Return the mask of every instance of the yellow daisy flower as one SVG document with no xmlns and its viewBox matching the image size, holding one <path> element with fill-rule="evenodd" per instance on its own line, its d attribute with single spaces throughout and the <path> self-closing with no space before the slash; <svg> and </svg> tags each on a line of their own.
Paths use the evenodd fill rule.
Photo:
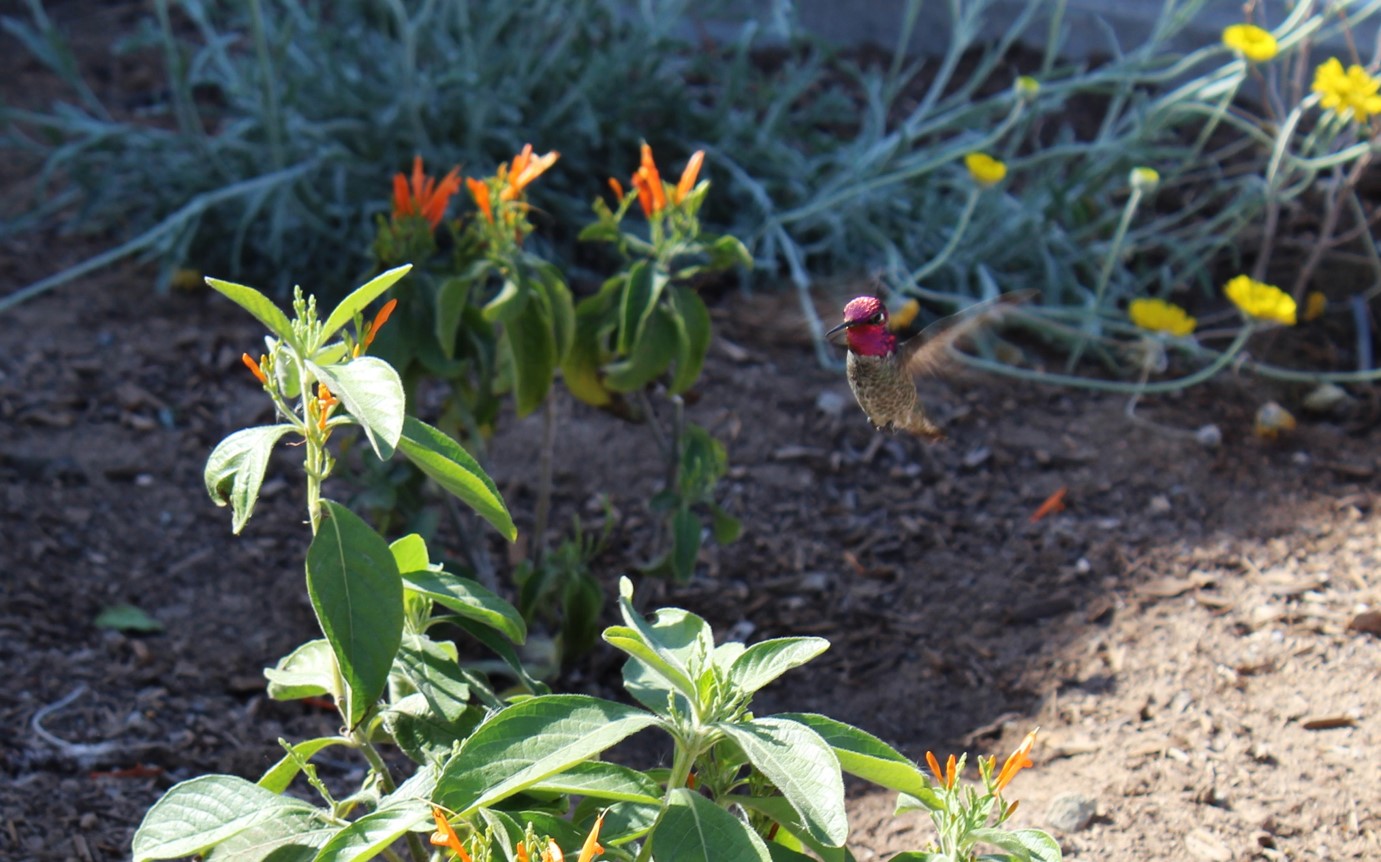
<svg viewBox="0 0 1381 862">
<path fill-rule="evenodd" d="M 1277 40 L 1269 31 L 1255 25 L 1242 23 L 1226 27 L 1222 34 L 1222 41 L 1224 45 L 1240 54 L 1251 62 L 1262 63 L 1270 60 L 1278 54 L 1279 48 Z"/>
<path fill-rule="evenodd" d="M 1162 332 L 1177 336 L 1186 336 L 1194 331 L 1197 321 L 1182 308 L 1172 303 L 1152 298 L 1140 298 L 1132 301 L 1128 309 L 1128 316 L 1137 327 L 1155 332 Z"/>
<path fill-rule="evenodd" d="M 1356 120 L 1364 122 L 1372 115 L 1381 113 L 1381 95 L 1377 95 L 1381 87 L 1381 81 L 1367 73 L 1363 67 L 1355 64 L 1345 70 L 1338 58 L 1331 58 L 1317 67 L 1311 90 L 1321 95 L 1320 105 L 1325 109 L 1341 114 L 1350 113 Z"/>
<path fill-rule="evenodd" d="M 985 187 L 990 187 L 1000 182 L 1005 178 L 1007 171 L 1005 163 L 985 153 L 975 152 L 967 154 L 964 158 L 964 163 L 974 181 Z"/>
<path fill-rule="evenodd" d="M 1296 321 L 1297 303 L 1289 294 L 1277 287 L 1257 281 L 1246 275 L 1239 275 L 1231 280 L 1225 285 L 1224 290 L 1229 299 L 1247 316 L 1258 319 L 1272 321 L 1287 325 L 1294 325 Z"/>
</svg>

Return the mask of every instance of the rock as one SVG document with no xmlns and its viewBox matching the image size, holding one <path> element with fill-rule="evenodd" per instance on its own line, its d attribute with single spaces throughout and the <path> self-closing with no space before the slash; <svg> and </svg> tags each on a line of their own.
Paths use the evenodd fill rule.
<svg viewBox="0 0 1381 862">
<path fill-rule="evenodd" d="M 1046 822 L 1048 826 L 1058 831 L 1069 833 L 1081 831 L 1088 827 L 1096 813 L 1097 805 L 1094 798 L 1075 792 L 1071 792 L 1059 795 L 1051 802 L 1046 814 Z"/>
</svg>

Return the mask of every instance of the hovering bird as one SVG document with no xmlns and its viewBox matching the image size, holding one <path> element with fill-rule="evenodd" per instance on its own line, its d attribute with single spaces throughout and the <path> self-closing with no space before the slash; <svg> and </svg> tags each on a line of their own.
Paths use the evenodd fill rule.
<svg viewBox="0 0 1381 862">
<path fill-rule="evenodd" d="M 926 415 L 919 401 L 913 376 L 935 372 L 947 363 L 949 346 L 958 339 L 995 320 L 1004 306 L 1026 301 L 1034 295 L 1033 290 L 1002 295 L 935 322 L 918 334 L 900 343 L 888 326 L 889 314 L 881 300 L 874 296 L 859 296 L 850 301 L 843 310 L 843 322 L 825 334 L 829 338 L 842 331 L 846 332 L 847 360 L 847 378 L 857 402 L 877 429 L 891 431 L 899 429 L 930 441 L 943 440 L 944 434 Z"/>
</svg>

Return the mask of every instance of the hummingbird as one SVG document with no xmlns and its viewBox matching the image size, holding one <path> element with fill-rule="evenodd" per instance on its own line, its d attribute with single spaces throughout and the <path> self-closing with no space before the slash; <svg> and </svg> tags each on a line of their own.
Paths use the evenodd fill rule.
<svg viewBox="0 0 1381 862">
<path fill-rule="evenodd" d="M 1034 291 L 1022 291 L 1002 295 L 935 322 L 918 334 L 901 342 L 888 328 L 889 314 L 880 298 L 869 295 L 854 298 L 844 306 L 842 322 L 827 333 L 826 339 L 844 330 L 848 352 L 846 370 L 850 387 L 859 405 L 875 428 L 890 431 L 900 429 L 929 441 L 942 440 L 945 434 L 927 416 L 919 400 L 914 375 L 936 372 L 947 363 L 949 346 L 961 337 L 994 320 L 1001 306 L 1022 302 L 1034 295 Z"/>
</svg>

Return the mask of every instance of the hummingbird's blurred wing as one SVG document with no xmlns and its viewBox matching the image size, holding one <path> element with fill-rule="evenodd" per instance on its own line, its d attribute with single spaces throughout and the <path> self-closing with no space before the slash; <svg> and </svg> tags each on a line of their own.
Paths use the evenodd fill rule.
<svg viewBox="0 0 1381 862">
<path fill-rule="evenodd" d="M 1007 293 L 970 306 L 954 314 L 931 323 L 921 332 L 897 346 L 897 354 L 901 367 L 914 375 L 934 374 L 952 361 L 949 347 L 963 337 L 1000 320 L 1011 307 L 1029 301 L 1039 293 L 1035 289 Z"/>
</svg>

